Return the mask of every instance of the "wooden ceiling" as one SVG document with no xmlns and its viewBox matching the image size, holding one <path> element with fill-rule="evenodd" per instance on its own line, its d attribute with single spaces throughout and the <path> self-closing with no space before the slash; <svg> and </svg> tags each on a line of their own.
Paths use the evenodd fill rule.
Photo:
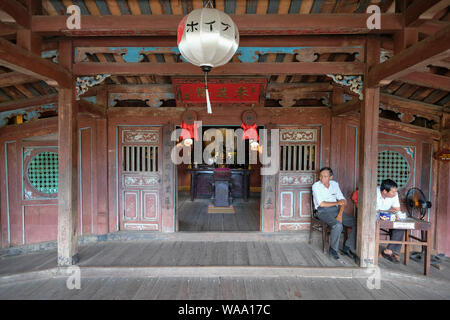
<svg viewBox="0 0 450 320">
<path fill-rule="evenodd" d="M 110 49 L 108 43 L 122 43 L 123 39 L 129 39 L 133 37 L 120 37 L 115 33 L 108 36 L 89 37 L 90 34 L 80 34 L 57 31 L 50 22 L 64 24 L 65 20 L 46 20 L 52 17 L 65 19 L 66 8 L 73 4 L 80 6 L 82 16 L 93 16 L 89 21 L 92 33 L 98 32 L 100 27 L 94 23 L 101 17 L 114 16 L 152 16 L 158 15 L 167 20 L 148 20 L 167 22 L 173 27 L 160 37 L 146 37 L 142 45 L 138 36 L 129 41 L 128 47 L 139 45 L 146 47 L 145 41 L 153 43 L 151 39 L 159 39 L 153 47 L 163 51 L 143 53 L 140 57 L 140 62 L 153 62 L 159 64 L 185 64 L 178 53 L 164 52 L 164 48 L 169 49 L 176 47 L 173 26 L 179 16 L 187 15 L 191 10 L 203 7 L 203 1 L 196 0 L 42 0 L 42 11 L 34 16 L 30 27 L 41 34 L 45 56 L 50 61 L 55 61 L 55 56 L 47 53 L 56 50 L 57 40 L 63 37 L 73 37 L 76 49 L 85 53 L 76 57 L 76 62 L 95 64 L 99 65 L 103 63 L 117 64 L 124 63 L 124 54 Z M 264 43 L 252 38 L 251 22 L 280 21 L 301 14 L 303 18 L 307 15 L 321 14 L 331 19 L 335 16 L 341 18 L 343 14 L 364 14 L 369 5 L 374 4 L 379 5 L 383 14 L 395 16 L 395 4 L 392 0 L 216 0 L 212 4 L 217 8 L 229 14 L 240 21 L 251 21 L 243 28 L 245 37 L 241 37 L 241 44 L 250 47 L 263 47 Z M 382 93 L 410 100 L 442 107 L 450 107 L 450 59 L 444 59 L 382 87 Z M 267 48 L 260 51 L 254 64 L 273 64 L 265 75 L 271 85 L 294 85 L 311 84 L 311 88 L 328 83 L 335 85 L 329 76 L 323 74 L 275 72 L 284 65 L 288 67 L 297 61 L 309 61 L 303 52 L 268 50 Z M 8 105 L 18 100 L 31 99 L 56 94 L 56 89 L 44 81 L 11 70 L 6 67 L 0 67 L 0 111 L 12 108 L 1 109 L 2 104 Z M 356 66 L 363 55 L 363 42 L 357 39 L 359 30 L 348 30 L 344 33 L 356 40 L 347 40 L 346 35 L 340 35 L 331 30 L 318 30 L 329 45 L 314 45 L 315 62 L 346 62 Z M 438 10 L 428 12 L 428 16 L 420 15 L 410 25 L 418 30 L 420 40 L 432 35 L 438 30 L 450 23 L 449 5 L 437 6 Z M 149 75 L 117 74 L 107 78 L 101 85 L 128 85 L 171 84 L 171 74 L 162 73 Z M 302 40 L 310 36 L 321 41 L 319 36 L 311 35 L 315 30 L 308 30 L 307 36 L 302 36 L 300 25 L 293 33 L 301 36 L 295 38 L 278 30 L 280 36 L 271 40 L 281 42 L 276 48 L 302 47 Z M 14 32 L 3 31 L 3 36 L 14 43 L 16 31 L 21 29 L 20 23 L 2 14 L 0 18 L 0 30 L 13 30 Z M 329 103 L 328 99 L 316 98 L 312 93 L 306 93 L 298 98 L 296 106 L 323 105 Z M 388 56 L 394 54 L 394 32 L 385 29 L 382 33 L 382 46 Z M 231 62 L 236 64 L 243 63 L 241 52 L 234 56 Z M 25 7 L 30 0 L 18 0 Z M 290 39 L 297 39 L 295 44 L 283 45 L 289 43 Z M 277 106 L 276 101 L 267 104 Z M 405 0 L 412 6 L 414 1 Z M 255 36 L 263 38 L 264 34 L 259 34 Z M 437 3 L 446 1 L 429 0 Z M 361 44 L 360 48 L 351 41 Z M 332 45 L 337 38 L 338 44 Z M 265 15 L 262 21 L 257 19 Z"/>
<path fill-rule="evenodd" d="M 228 14 L 234 14 L 238 15 L 247 14 L 282 14 L 349 13 L 360 13 L 365 12 L 367 7 L 372 4 L 376 4 L 380 5 L 381 11 L 386 12 L 393 9 L 393 0 L 323 0 L 222 0 L 215 0 L 211 1 L 217 9 L 223 11 Z M 149 1 L 135 0 L 67 0 L 42 0 L 44 14 L 51 15 L 64 15 L 66 11 L 66 7 L 70 5 L 75 4 L 79 6 L 83 15 L 168 15 L 172 14 L 177 15 L 187 15 L 191 10 L 202 8 L 205 1 L 199 0 L 190 0 L 186 1 L 174 0 Z"/>
</svg>

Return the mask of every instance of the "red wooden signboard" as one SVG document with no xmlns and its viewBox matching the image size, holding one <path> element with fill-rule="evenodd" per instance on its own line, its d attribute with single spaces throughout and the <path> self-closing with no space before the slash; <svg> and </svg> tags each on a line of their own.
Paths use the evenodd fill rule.
<svg viewBox="0 0 450 320">
<path fill-rule="evenodd" d="M 264 100 L 265 92 L 267 84 L 267 79 L 263 78 L 257 79 L 223 79 L 213 78 L 208 80 L 208 88 L 211 104 L 241 104 L 248 105 L 253 104 L 262 105 Z M 177 105 L 190 106 L 206 104 L 206 96 L 204 79 L 173 79 L 174 91 L 176 95 Z"/>
<path fill-rule="evenodd" d="M 435 159 L 443 161 L 450 161 L 450 150 L 448 149 L 444 149 L 435 153 Z"/>
</svg>

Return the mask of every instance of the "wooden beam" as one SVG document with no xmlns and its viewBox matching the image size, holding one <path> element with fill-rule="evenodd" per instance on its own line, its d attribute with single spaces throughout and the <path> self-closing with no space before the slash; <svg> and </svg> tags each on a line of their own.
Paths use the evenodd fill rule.
<svg viewBox="0 0 450 320">
<path fill-rule="evenodd" d="M 394 80 L 413 72 L 417 69 L 425 67 L 430 64 L 435 60 L 440 60 L 444 59 L 450 55 L 450 24 L 448 26 L 440 30 L 434 35 L 427 38 L 394 56 L 388 60 L 371 68 L 369 74 L 368 73 L 367 85 L 371 87 L 379 86 L 381 81 L 386 80 Z"/>
<path fill-rule="evenodd" d="M 59 65 L 41 58 L 39 55 L 32 53 L 4 39 L 0 38 L 0 64 L 14 70 L 39 79 L 56 81 L 60 86 L 66 88 L 72 86 L 72 77 L 68 70 Z"/>
<path fill-rule="evenodd" d="M 100 105 L 89 102 L 85 100 L 80 100 L 78 103 L 78 113 L 84 113 L 97 117 L 105 117 L 106 115 L 106 108 Z"/>
<path fill-rule="evenodd" d="M 378 143 L 379 103 L 379 87 L 375 88 L 369 87 L 365 81 L 363 90 L 364 96 L 364 100 L 361 104 L 360 125 L 359 166 L 359 177 L 358 181 L 359 191 L 357 229 L 357 251 L 359 258 L 359 263 L 361 267 L 374 267 L 377 263 L 377 259 L 375 247 L 376 197 L 377 175 Z M 365 50 L 365 60 L 367 63 L 367 68 L 365 72 L 366 77 L 368 73 L 369 67 L 378 63 L 380 55 L 380 43 L 379 39 L 372 36 L 368 36 Z"/>
<path fill-rule="evenodd" d="M 382 28 L 378 30 L 368 30 L 366 22 L 370 14 L 337 14 L 298 14 L 272 15 L 269 20 L 267 15 L 231 15 L 239 30 L 240 35 L 291 35 L 314 34 L 346 34 L 389 33 L 402 29 L 401 15 L 395 14 L 381 14 Z M 82 17 L 82 28 L 78 30 L 69 30 L 66 25 L 67 16 L 33 16 L 31 29 L 35 32 L 43 33 L 49 35 L 59 35 L 64 34 L 74 36 L 130 36 L 137 35 L 172 36 L 176 35 L 178 24 L 183 19 L 183 15 L 154 15 L 150 18 L 145 15 L 139 16 L 132 15 L 112 16 L 91 16 L 87 15 Z"/>
<path fill-rule="evenodd" d="M 288 35 L 266 36 L 244 36 L 240 35 L 239 44 L 240 47 L 296 47 L 300 46 L 317 47 L 326 47 L 363 46 L 365 41 L 364 36 L 360 35 L 302 35 L 296 36 Z M 119 37 L 110 36 L 112 37 L 73 37 L 73 47 L 151 47 L 177 47 L 177 41 L 176 36 L 141 36 Z M 47 43 L 56 42 L 58 38 L 48 40 Z M 389 38 L 386 42 L 392 41 Z"/>
<path fill-rule="evenodd" d="M 438 130 L 422 127 L 410 124 L 384 118 L 380 118 L 379 123 L 381 131 L 384 128 L 389 129 L 393 133 L 401 135 L 408 134 L 419 136 L 423 137 L 423 139 L 430 139 L 439 140 L 441 135 Z"/>
<path fill-rule="evenodd" d="M 16 41 L 17 45 L 39 56 L 41 55 L 42 40 L 40 36 L 36 34 L 31 32 L 31 30 L 25 29 L 21 29 L 23 30 L 18 30 L 17 34 L 17 38 Z"/>
<path fill-rule="evenodd" d="M 356 112 L 360 111 L 361 107 L 361 100 L 357 99 L 355 99 L 339 105 L 335 105 L 331 107 L 332 115 L 333 116 L 337 116 L 345 114 L 352 112 Z"/>
<path fill-rule="evenodd" d="M 6 36 L 15 35 L 19 29 L 16 24 L 6 23 L 0 21 L 0 36 Z"/>
<path fill-rule="evenodd" d="M 75 101 L 75 92 L 74 81 L 70 87 L 59 89 L 58 110 L 58 217 L 58 233 L 57 242 L 58 266 L 69 266 L 77 263 L 78 259 L 78 240 L 77 236 L 78 216 L 78 168 L 77 164 L 78 154 L 78 134 L 77 121 L 78 105 Z M 73 48 L 70 40 L 61 40 L 59 48 L 59 61 L 62 66 L 70 69 L 73 62 Z"/>
<path fill-rule="evenodd" d="M 405 26 L 410 26 L 414 24 L 419 18 L 426 19 L 431 19 L 438 11 L 442 10 L 450 5 L 450 0 L 416 0 L 406 9 L 405 18 Z"/>
<path fill-rule="evenodd" d="M 58 101 L 58 95 L 56 94 L 51 94 L 53 95 L 49 95 L 30 99 L 26 99 L 4 102 L 5 103 L 0 103 L 0 112 L 8 111 L 34 106 L 42 105 L 46 104 L 55 103 Z"/>
<path fill-rule="evenodd" d="M 348 75 L 361 74 L 364 69 L 364 63 L 355 61 L 353 62 L 302 62 L 280 63 L 229 63 L 223 66 L 211 69 L 210 75 L 257 75 L 280 74 L 302 74 L 317 75 L 330 73 L 335 74 Z M 101 74 L 124 75 L 161 75 L 170 76 L 193 75 L 204 75 L 200 68 L 188 63 L 106 63 L 84 62 L 74 64 L 73 69 L 74 75 L 79 76 L 96 75 Z"/>
<path fill-rule="evenodd" d="M 414 110 L 418 112 L 431 114 L 429 115 L 441 116 L 443 111 L 443 107 L 414 100 L 407 99 L 397 96 L 389 94 L 383 93 L 380 96 L 380 101 L 391 106 L 397 106 L 411 110 Z"/>
<path fill-rule="evenodd" d="M 445 27 L 449 25 L 447 21 L 433 20 L 418 20 L 421 22 L 417 24 L 420 24 L 415 28 L 419 31 L 418 32 L 429 36 L 434 34 Z"/>
<path fill-rule="evenodd" d="M 20 84 L 34 82 L 38 81 L 39 80 L 34 77 L 17 72 L 13 71 L 14 72 L 11 72 L 0 74 L 0 89 L 1 87 L 14 86 Z"/>
<path fill-rule="evenodd" d="M 427 87 L 446 91 L 450 91 L 450 77 L 434 74 L 427 72 L 414 72 L 409 74 L 398 79 L 400 81 L 415 85 Z"/>
<path fill-rule="evenodd" d="M 26 138 L 32 136 L 37 136 L 49 134 L 54 133 L 58 128 L 58 122 L 57 117 L 52 117 L 50 118 L 38 119 L 20 124 L 10 125 L 0 128 L 0 137 L 4 140 L 8 140 L 12 138 L 15 138 L 20 135 L 21 139 Z"/>
<path fill-rule="evenodd" d="M 30 29 L 31 25 L 31 16 L 28 11 L 27 8 L 22 5 L 19 1 L 11 0 L 3 0 L 1 1 L 0 2 L 0 10 L 4 11 L 13 18 L 17 23 L 19 25 L 24 28 L 29 29 Z"/>
</svg>

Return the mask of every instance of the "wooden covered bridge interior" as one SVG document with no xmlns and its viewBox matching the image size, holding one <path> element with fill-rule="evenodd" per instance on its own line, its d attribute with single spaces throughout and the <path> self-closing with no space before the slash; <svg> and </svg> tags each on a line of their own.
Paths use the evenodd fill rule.
<svg viewBox="0 0 450 320">
<path fill-rule="evenodd" d="M 419 187 L 433 204 L 427 217 L 433 224 L 432 252 L 450 255 L 450 168 L 448 162 L 437 160 L 435 153 L 450 148 L 450 2 L 442 0 L 212 0 L 215 8 L 229 14 L 238 27 L 240 38 L 239 49 L 230 62 L 211 71 L 210 80 L 219 83 L 259 83 L 259 98 L 254 102 L 213 103 L 213 114 L 207 114 L 205 104 L 190 104 L 180 93 L 180 83 L 202 82 L 202 71 L 182 59 L 176 41 L 177 27 L 183 16 L 204 5 L 202 0 L 1 0 L 0 5 L 0 229 L 1 248 L 6 248 L 57 240 L 59 266 L 76 263 L 78 237 L 90 235 L 104 235 L 124 230 L 170 233 L 181 231 L 177 190 L 190 190 L 186 166 L 173 164 L 170 157 L 172 131 L 180 124 L 186 111 L 191 110 L 207 126 L 241 126 L 243 112 L 253 111 L 257 125 L 270 130 L 280 129 L 280 149 L 289 151 L 308 147 L 308 166 L 282 166 L 276 175 L 262 176 L 255 173 L 250 178 L 250 190 L 260 192 L 256 205 L 257 230 L 263 232 L 302 232 L 309 230 L 311 185 L 317 180 L 319 167 L 331 166 L 347 200 L 355 189 L 359 189 L 357 247 L 360 267 L 373 266 L 375 255 L 375 188 L 381 177 L 388 176 L 397 179 L 401 199 L 411 187 Z M 81 12 L 80 29 L 69 29 L 67 7 L 77 5 Z M 367 8 L 375 4 L 380 10 L 380 28 L 369 29 Z M 143 157 L 139 169 L 129 168 L 124 160 L 131 147 Z M 347 213 L 356 214 L 355 206 L 348 200 Z"/>
</svg>

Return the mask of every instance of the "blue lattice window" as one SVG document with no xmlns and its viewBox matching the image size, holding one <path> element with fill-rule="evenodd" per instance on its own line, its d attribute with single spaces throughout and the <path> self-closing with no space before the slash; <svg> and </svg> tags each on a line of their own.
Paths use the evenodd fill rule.
<svg viewBox="0 0 450 320">
<path fill-rule="evenodd" d="M 383 179 L 390 179 L 396 182 L 399 188 L 403 187 L 408 183 L 411 173 L 410 166 L 406 158 L 400 153 L 395 151 L 389 150 L 385 150 L 378 153 L 378 185 L 380 185 Z"/>
<path fill-rule="evenodd" d="M 53 152 L 46 151 L 38 154 L 32 159 L 28 165 L 27 170 L 27 176 L 30 183 L 36 190 L 42 193 L 49 194 L 53 194 L 58 192 L 58 154 Z"/>
</svg>

